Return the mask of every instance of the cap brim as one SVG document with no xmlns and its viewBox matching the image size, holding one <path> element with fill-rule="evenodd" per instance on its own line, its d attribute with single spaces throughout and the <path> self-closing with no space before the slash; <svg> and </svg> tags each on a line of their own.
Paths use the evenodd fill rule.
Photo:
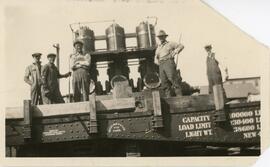
<svg viewBox="0 0 270 167">
<path fill-rule="evenodd" d="M 42 54 L 32 54 L 32 57 L 41 57 Z"/>
<path fill-rule="evenodd" d="M 159 35 L 156 37 L 165 37 L 163 36 L 167 37 L 169 35 Z"/>
<path fill-rule="evenodd" d="M 47 59 L 49 57 L 56 57 L 56 55 L 47 55 Z"/>
<path fill-rule="evenodd" d="M 76 42 L 72 45 L 75 46 L 76 44 L 80 44 L 83 45 L 83 43 L 81 42 Z"/>
</svg>

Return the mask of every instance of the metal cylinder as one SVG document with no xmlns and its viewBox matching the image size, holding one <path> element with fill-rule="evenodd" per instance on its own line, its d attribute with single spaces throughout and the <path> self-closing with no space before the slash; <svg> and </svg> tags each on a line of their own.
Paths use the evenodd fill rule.
<svg viewBox="0 0 270 167">
<path fill-rule="evenodd" d="M 155 29 L 153 25 L 148 23 L 149 22 L 141 22 L 136 28 L 137 42 L 138 48 L 147 48 L 152 47 L 156 45 L 155 33 Z"/>
<path fill-rule="evenodd" d="M 107 50 L 111 51 L 116 50 L 125 50 L 126 48 L 125 35 L 124 28 L 115 23 L 114 23 L 105 30 L 106 36 Z"/>
<path fill-rule="evenodd" d="M 88 52 L 95 51 L 95 39 L 94 32 L 92 30 L 85 26 L 83 26 L 79 28 L 75 33 L 75 40 L 78 39 L 82 40 L 84 44 L 83 47 L 83 49 L 84 53 Z"/>
</svg>

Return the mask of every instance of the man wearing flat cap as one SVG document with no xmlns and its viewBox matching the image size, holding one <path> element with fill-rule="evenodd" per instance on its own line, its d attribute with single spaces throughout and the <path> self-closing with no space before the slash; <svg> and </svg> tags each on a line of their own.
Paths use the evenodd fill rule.
<svg viewBox="0 0 270 167">
<path fill-rule="evenodd" d="M 223 85 L 222 78 L 222 76 L 221 71 L 219 67 L 219 63 L 215 58 L 215 54 L 216 53 L 212 52 L 212 45 L 209 44 L 204 47 L 207 53 L 207 59 L 206 63 L 207 67 L 207 73 L 209 85 L 209 94 L 212 94 L 213 92 L 213 86 L 216 85 Z"/>
<path fill-rule="evenodd" d="M 161 80 L 161 85 L 163 90 L 164 90 L 167 97 L 170 97 L 176 94 L 176 96 L 182 96 L 181 81 L 181 79 L 177 72 L 176 67 L 176 65 L 174 61 L 174 56 L 181 52 L 184 48 L 183 44 L 178 44 L 174 42 L 167 41 L 166 39 L 168 35 L 166 34 L 164 30 L 160 30 L 157 36 L 160 42 L 160 43 L 157 48 L 155 54 L 155 64 L 159 65 L 159 73 Z"/>
<path fill-rule="evenodd" d="M 73 45 L 75 49 L 75 53 L 71 55 L 71 69 L 73 72 L 72 84 L 74 96 L 74 100 L 75 102 L 84 101 L 88 101 L 89 99 L 89 91 L 90 79 L 90 75 L 89 71 L 90 69 L 91 57 L 89 53 L 84 54 L 82 49 L 83 47 L 83 43 L 82 41 L 77 39 L 77 40 L 74 41 Z"/>
<path fill-rule="evenodd" d="M 49 104 L 64 103 L 61 93 L 59 89 L 59 85 L 58 80 L 60 78 L 69 77 L 71 74 L 71 72 L 69 72 L 63 75 L 60 74 L 58 69 L 57 68 L 54 63 L 56 56 L 56 54 L 52 53 L 51 53 L 47 55 L 47 57 L 49 62 L 45 65 L 42 68 L 41 73 L 42 83 L 42 87 L 41 92 L 42 90 L 42 95 L 43 103 L 45 104 Z"/>
<path fill-rule="evenodd" d="M 40 53 L 33 53 L 32 55 L 34 62 L 26 68 L 25 72 L 24 81 L 31 86 L 31 104 L 34 105 L 42 104 L 41 89 L 41 82 L 42 84 L 41 77 L 41 69 L 42 67 L 40 59 L 42 54 Z"/>
</svg>

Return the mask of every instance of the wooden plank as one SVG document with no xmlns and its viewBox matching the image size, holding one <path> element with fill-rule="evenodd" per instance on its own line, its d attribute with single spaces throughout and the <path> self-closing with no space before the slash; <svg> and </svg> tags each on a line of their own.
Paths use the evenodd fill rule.
<svg viewBox="0 0 270 167">
<path fill-rule="evenodd" d="M 77 103 L 69 103 L 57 104 L 43 105 L 33 106 L 33 116 L 36 117 L 54 116 L 57 115 L 76 114 L 85 113 L 89 113 L 89 102 L 79 102 Z M 108 111 L 113 110 L 111 111 L 126 109 L 134 109 L 135 107 L 135 99 L 133 98 L 120 98 L 122 99 L 101 100 L 97 100 L 96 103 L 96 108 L 97 112 Z M 23 107 L 17 107 L 15 108 L 7 108 L 6 113 L 6 119 L 18 119 L 23 118 Z"/>
<path fill-rule="evenodd" d="M 31 134 L 32 130 L 31 125 L 32 127 L 32 113 L 31 100 L 24 100 L 23 112 L 24 114 L 24 122 L 23 135 L 24 139 L 30 139 L 32 135 Z"/>
<path fill-rule="evenodd" d="M 37 117 L 55 115 L 69 114 L 76 113 L 84 113 L 89 112 L 88 108 L 90 103 L 86 102 L 79 102 L 77 103 L 54 104 L 48 105 L 42 105 L 34 107 L 34 116 Z M 214 106 L 213 97 L 208 95 L 200 95 L 198 96 L 186 96 L 169 98 L 165 98 L 164 101 L 169 105 L 171 109 L 192 108 L 200 108 L 203 106 Z M 108 97 L 102 96 L 96 96 L 96 104 L 97 112 L 113 110 L 128 109 L 135 108 L 135 102 L 134 98 L 130 98 L 112 99 L 111 100 L 112 96 Z M 23 107 L 10 107 L 6 109 L 6 119 L 16 119 L 23 118 Z M 153 102 L 152 97 L 148 97 L 145 101 L 147 107 L 147 111 L 153 111 Z M 44 109 L 44 114 L 43 112 Z"/>
<path fill-rule="evenodd" d="M 135 100 L 132 96 L 131 98 L 125 98 L 117 99 L 105 100 L 101 101 L 97 100 L 96 103 L 97 112 L 103 111 L 116 110 L 127 109 L 131 109 L 135 108 Z"/>
<path fill-rule="evenodd" d="M 196 110 L 200 111 L 200 109 L 211 108 L 213 107 L 214 109 L 214 104 L 213 97 L 208 95 L 201 95 L 197 96 L 183 96 L 177 97 L 165 98 L 163 99 L 164 103 L 165 103 L 170 106 L 171 110 L 179 110 L 183 109 Z M 154 110 L 153 105 L 153 101 L 151 98 L 147 98 L 146 100 L 145 98 L 145 103 L 147 110 L 151 111 Z M 162 96 L 161 97 L 162 99 Z"/>
<path fill-rule="evenodd" d="M 8 119 L 17 119 L 25 117 L 22 115 L 24 114 L 23 111 L 23 107 L 9 107 L 7 108 L 6 109 L 5 114 L 5 118 Z"/>
<path fill-rule="evenodd" d="M 96 120 L 96 96 L 95 95 L 91 95 L 89 96 L 89 100 L 90 114 L 90 120 Z"/>
<path fill-rule="evenodd" d="M 224 94 L 223 90 L 222 85 L 214 85 L 213 88 L 214 101 L 216 109 L 216 110 L 220 110 L 224 109 Z"/>
<path fill-rule="evenodd" d="M 155 128 L 159 128 L 163 127 L 163 120 L 161 108 L 161 104 L 160 95 L 159 91 L 154 91 L 152 92 L 153 100 L 154 116 L 154 117 L 152 121 L 153 123 L 153 127 Z"/>
<path fill-rule="evenodd" d="M 171 107 L 176 108 L 188 108 L 197 107 L 206 106 L 210 106 L 214 105 L 213 97 L 208 95 L 201 95 L 199 96 L 184 96 L 176 97 L 165 99 L 166 103 L 168 103 Z"/>
<path fill-rule="evenodd" d="M 77 103 L 54 104 L 48 105 L 41 105 L 34 107 L 34 117 L 38 117 L 54 115 L 74 114 L 79 113 L 85 113 L 89 112 L 89 102 L 79 102 Z M 170 107 L 175 109 L 188 108 L 200 108 L 203 106 L 214 106 L 213 97 L 208 95 L 201 95 L 197 96 L 187 96 L 168 98 L 163 99 Z M 108 99 L 104 97 L 96 96 L 96 106 L 97 112 L 107 111 L 111 110 L 130 109 L 135 108 L 135 102 L 134 98 L 109 99 L 113 97 L 112 96 Z M 11 107 L 6 109 L 6 119 L 16 119 L 23 118 L 23 107 Z M 153 101 L 151 97 L 145 99 L 148 111 L 153 111 Z M 107 100 L 98 100 L 100 99 L 105 99 Z"/>
<path fill-rule="evenodd" d="M 32 120 L 31 105 L 31 101 L 29 100 L 24 100 L 23 111 L 24 117 L 23 115 L 24 120 L 24 124 L 27 125 L 31 125 Z"/>
<path fill-rule="evenodd" d="M 162 115 L 161 108 L 161 104 L 159 91 L 154 91 L 152 92 L 153 98 L 153 102 L 154 116 L 161 116 Z"/>
<path fill-rule="evenodd" d="M 97 128 L 97 124 L 96 109 L 96 98 L 95 94 L 91 95 L 89 97 L 90 116 L 90 122 L 89 120 L 90 124 L 89 126 L 90 133 L 96 133 L 98 132 Z"/>
<path fill-rule="evenodd" d="M 113 96 L 111 95 L 98 95 L 100 96 L 96 96 L 96 100 L 112 100 L 113 98 Z"/>
</svg>

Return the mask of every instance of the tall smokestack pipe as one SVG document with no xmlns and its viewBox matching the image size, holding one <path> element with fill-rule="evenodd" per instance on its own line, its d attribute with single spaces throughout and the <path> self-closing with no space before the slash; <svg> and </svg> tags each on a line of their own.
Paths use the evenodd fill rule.
<svg viewBox="0 0 270 167">
<path fill-rule="evenodd" d="M 56 44 L 54 44 L 53 47 L 56 48 L 56 66 L 60 73 L 59 57 L 59 55 L 60 47 L 58 43 Z M 60 86 L 60 81 L 58 80 L 59 88 Z"/>
<path fill-rule="evenodd" d="M 59 55 L 60 47 L 58 43 L 56 44 L 54 44 L 53 47 L 56 48 L 56 66 L 58 69 L 59 70 L 60 70 L 59 61 Z"/>
</svg>

